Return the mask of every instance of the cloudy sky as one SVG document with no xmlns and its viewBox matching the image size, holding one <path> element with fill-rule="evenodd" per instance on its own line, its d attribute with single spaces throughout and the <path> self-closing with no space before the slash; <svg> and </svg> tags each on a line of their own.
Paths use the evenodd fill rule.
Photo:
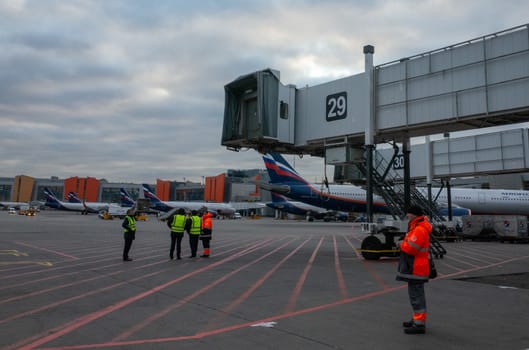
<svg viewBox="0 0 529 350">
<path fill-rule="evenodd" d="M 104 178 L 112 182 L 154 182 L 158 179 L 201 181 L 202 176 L 213 176 L 230 169 L 263 168 L 261 157 L 256 151 L 231 152 L 220 145 L 224 105 L 224 85 L 245 74 L 269 67 L 279 70 L 283 84 L 313 85 L 360 73 L 364 70 L 363 45 L 375 45 L 375 65 L 471 39 L 529 22 L 529 2 L 525 0 L 397 0 L 393 1 L 299 0 L 224 0 L 220 1 L 140 0 L 0 0 L 0 177 L 11 177 L 21 174 L 37 177 L 72 176 Z M 297 169 L 312 182 L 323 176 L 323 159 L 305 157 L 296 161 Z"/>
</svg>

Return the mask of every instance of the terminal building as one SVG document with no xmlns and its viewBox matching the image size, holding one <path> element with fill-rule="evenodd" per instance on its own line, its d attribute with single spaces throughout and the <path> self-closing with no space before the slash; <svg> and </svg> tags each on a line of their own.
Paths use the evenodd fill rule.
<svg viewBox="0 0 529 350">
<path fill-rule="evenodd" d="M 47 178 L 36 178 L 26 175 L 18 175 L 13 178 L 7 177 L 0 177 L 0 201 L 27 202 L 45 202 L 44 188 L 48 188 L 60 199 L 66 200 L 68 192 L 75 192 L 79 198 L 91 202 L 97 202 L 120 203 L 120 188 L 124 188 L 134 199 L 144 198 L 142 184 L 128 183 L 117 183 L 109 182 L 105 179 L 97 179 L 93 177 L 72 177 L 64 179 L 54 176 Z M 258 169 L 250 170 L 229 170 L 225 173 L 210 177 L 204 177 L 204 183 L 188 181 L 174 181 L 157 179 L 156 184 L 148 184 L 162 201 L 200 201 L 223 202 L 255 202 L 270 201 L 270 196 L 268 192 L 261 192 L 256 182 L 262 179 L 269 181 L 266 171 Z"/>
</svg>

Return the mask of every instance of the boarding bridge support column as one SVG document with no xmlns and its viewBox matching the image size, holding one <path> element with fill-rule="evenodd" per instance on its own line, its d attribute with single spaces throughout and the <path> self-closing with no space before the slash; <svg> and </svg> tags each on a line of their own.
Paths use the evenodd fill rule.
<svg viewBox="0 0 529 350">
<path fill-rule="evenodd" d="M 404 174 L 404 196 L 405 208 L 406 212 L 410 206 L 411 200 L 411 193 L 410 188 L 411 184 L 410 177 L 410 152 L 411 154 L 410 145 L 410 141 L 407 137 L 403 142 L 403 148 L 404 170 L 403 168 Z"/>
<path fill-rule="evenodd" d="M 452 205 L 451 194 L 451 190 L 450 179 L 448 179 L 447 182 L 447 191 L 448 209 L 448 220 L 450 221 L 453 219 L 452 214 Z"/>
<path fill-rule="evenodd" d="M 365 56 L 365 70 L 367 82 L 367 87 L 369 99 L 368 103 L 367 114 L 368 121 L 366 126 L 365 137 L 366 159 L 367 174 L 366 183 L 366 214 L 368 222 L 373 222 L 373 170 L 374 172 L 373 163 L 373 154 L 375 147 L 374 139 L 375 131 L 375 127 L 374 122 L 375 118 L 373 105 L 374 101 L 373 97 L 374 91 L 374 86 L 373 82 L 374 72 L 373 62 L 374 46 L 367 45 L 362 49 Z"/>
<path fill-rule="evenodd" d="M 432 149 L 432 145 L 430 141 L 430 136 L 425 136 L 426 154 L 426 175 L 427 191 L 428 207 L 429 205 L 428 211 L 428 215 L 432 215 L 433 202 L 432 195 L 433 170 L 432 163 L 433 165 L 432 154 L 433 154 Z"/>
</svg>

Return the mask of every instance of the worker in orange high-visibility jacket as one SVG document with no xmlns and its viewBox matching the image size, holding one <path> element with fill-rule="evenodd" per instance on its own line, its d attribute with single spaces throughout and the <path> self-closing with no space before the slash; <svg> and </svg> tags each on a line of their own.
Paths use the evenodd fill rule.
<svg viewBox="0 0 529 350">
<path fill-rule="evenodd" d="M 413 311 L 413 316 L 412 320 L 403 322 L 404 330 L 405 334 L 424 334 L 426 330 L 426 300 L 424 288 L 424 283 L 429 281 L 429 255 L 430 235 L 432 231 L 432 227 L 426 216 L 424 216 L 421 208 L 417 206 L 411 206 L 407 211 L 406 217 L 409 219 L 408 227 L 408 231 L 400 245 L 401 252 L 398 267 L 397 280 L 408 282 L 408 292 L 409 298 Z"/>
<path fill-rule="evenodd" d="M 212 213 L 208 212 L 206 207 L 204 208 L 202 218 L 202 224 L 200 236 L 200 240 L 202 241 L 203 247 L 203 254 L 200 256 L 207 258 L 210 256 L 210 242 L 212 238 L 212 217 L 213 217 Z"/>
</svg>

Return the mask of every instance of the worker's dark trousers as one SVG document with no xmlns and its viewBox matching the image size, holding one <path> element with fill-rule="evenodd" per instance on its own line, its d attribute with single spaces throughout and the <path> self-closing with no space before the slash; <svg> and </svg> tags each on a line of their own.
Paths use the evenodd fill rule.
<svg viewBox="0 0 529 350">
<path fill-rule="evenodd" d="M 424 325 L 426 320 L 426 302 L 424 286 L 424 282 L 420 281 L 408 281 L 408 292 L 411 305 L 414 313 L 413 317 L 414 323 L 420 325 Z"/>
<path fill-rule="evenodd" d="M 172 259 L 174 258 L 174 254 L 175 246 L 176 245 L 177 258 L 181 258 L 181 244 L 183 237 L 184 233 L 182 232 L 171 232 L 171 239 L 170 254 L 170 258 Z"/>
<path fill-rule="evenodd" d="M 198 247 L 199 235 L 200 234 L 193 235 L 195 234 L 189 234 L 189 240 L 191 252 L 191 256 L 194 257 L 196 257 Z"/>
<path fill-rule="evenodd" d="M 125 240 L 123 254 L 123 259 L 128 259 L 129 257 L 129 252 L 132 245 L 133 241 L 135 238 L 135 232 L 125 232 L 124 237 L 124 242 Z"/>
<path fill-rule="evenodd" d="M 209 248 L 210 248 L 210 242 L 211 238 L 201 238 L 202 244 L 204 249 Z"/>
</svg>

